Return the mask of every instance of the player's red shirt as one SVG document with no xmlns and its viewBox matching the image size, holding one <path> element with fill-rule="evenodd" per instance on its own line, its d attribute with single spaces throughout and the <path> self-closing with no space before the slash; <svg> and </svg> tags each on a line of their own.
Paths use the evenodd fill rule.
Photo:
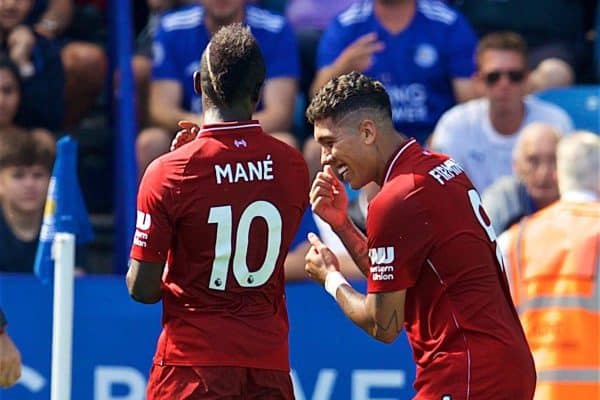
<svg viewBox="0 0 600 400">
<path fill-rule="evenodd" d="M 141 182 L 138 197 L 138 217 L 131 257 L 139 261 L 166 263 L 163 279 L 163 326 L 154 360 L 157 364 L 204 366 L 214 365 L 289 370 L 288 341 L 288 323 L 284 292 L 284 259 L 308 202 L 309 180 L 307 167 L 300 152 L 264 133 L 256 120 L 235 123 L 204 125 L 197 140 L 155 160 L 149 167 Z"/>
<path fill-rule="evenodd" d="M 406 289 L 405 326 L 417 366 L 415 385 L 418 399 L 487 399 L 532 399 L 535 386 L 535 370 L 532 357 L 511 298 L 501 259 L 497 255 L 496 237 L 481 205 L 480 197 L 459 165 L 446 156 L 425 151 L 412 139 L 400 147 L 388 163 L 381 191 L 371 202 L 368 210 L 367 231 L 371 269 L 368 281 L 368 293 L 396 291 Z"/>
</svg>

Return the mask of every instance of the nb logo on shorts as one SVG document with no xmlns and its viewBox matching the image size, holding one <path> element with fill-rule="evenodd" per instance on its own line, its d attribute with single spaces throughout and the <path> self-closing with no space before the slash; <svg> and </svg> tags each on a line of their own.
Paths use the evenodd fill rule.
<svg viewBox="0 0 600 400">
<path fill-rule="evenodd" d="M 151 218 L 150 214 L 146 213 L 143 212 L 138 210 L 137 213 L 136 228 L 144 231 L 149 229 L 151 225 Z"/>
<path fill-rule="evenodd" d="M 369 249 L 369 257 L 372 265 L 388 264 L 392 264 L 394 260 L 395 256 L 394 252 L 394 248 L 392 246 L 388 247 L 373 248 Z"/>
</svg>

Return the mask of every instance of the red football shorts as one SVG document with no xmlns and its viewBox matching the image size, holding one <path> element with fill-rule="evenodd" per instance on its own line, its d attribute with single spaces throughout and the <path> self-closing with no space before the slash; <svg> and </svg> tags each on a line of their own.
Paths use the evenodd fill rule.
<svg viewBox="0 0 600 400">
<path fill-rule="evenodd" d="M 147 400 L 260 400 L 287 400 L 294 399 L 292 384 L 289 373 L 284 371 L 237 367 L 204 367 L 168 366 L 152 365 L 147 390 Z"/>
</svg>

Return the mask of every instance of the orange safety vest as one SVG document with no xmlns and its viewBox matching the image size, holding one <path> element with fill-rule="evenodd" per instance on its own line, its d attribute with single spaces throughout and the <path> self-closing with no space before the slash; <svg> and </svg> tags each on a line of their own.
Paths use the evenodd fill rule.
<svg viewBox="0 0 600 400">
<path fill-rule="evenodd" d="M 508 232 L 508 239 L 505 255 L 513 299 L 518 312 L 536 364 L 537 375 L 536 400 L 575 400 L 600 399 L 600 267 L 600 202 L 576 203 L 560 201 L 515 224 Z"/>
</svg>

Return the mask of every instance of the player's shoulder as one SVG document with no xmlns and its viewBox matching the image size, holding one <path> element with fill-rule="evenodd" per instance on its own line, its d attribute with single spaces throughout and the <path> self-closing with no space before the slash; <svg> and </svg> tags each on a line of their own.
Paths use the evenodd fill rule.
<svg viewBox="0 0 600 400">
<path fill-rule="evenodd" d="M 246 23 L 250 26 L 252 30 L 257 30 L 255 29 L 266 31 L 273 34 L 278 34 L 286 27 L 287 23 L 286 19 L 282 16 L 261 8 L 249 4 L 246 8 Z"/>
<path fill-rule="evenodd" d="M 204 10 L 202 6 L 194 4 L 190 4 L 176 8 L 163 14 L 160 19 L 160 27 L 164 32 L 187 30 L 194 29 L 203 24 Z"/>
<path fill-rule="evenodd" d="M 373 14 L 373 2 L 370 0 L 366 1 L 360 1 L 351 5 L 350 7 L 343 11 L 337 16 L 335 20 L 340 26 L 345 27 L 362 24 L 368 21 Z"/>
<path fill-rule="evenodd" d="M 425 19 L 433 23 L 449 26 L 453 25 L 460 17 L 460 14 L 442 1 L 436 0 L 419 0 L 417 3 L 417 9 L 420 14 L 425 17 Z"/>
</svg>

